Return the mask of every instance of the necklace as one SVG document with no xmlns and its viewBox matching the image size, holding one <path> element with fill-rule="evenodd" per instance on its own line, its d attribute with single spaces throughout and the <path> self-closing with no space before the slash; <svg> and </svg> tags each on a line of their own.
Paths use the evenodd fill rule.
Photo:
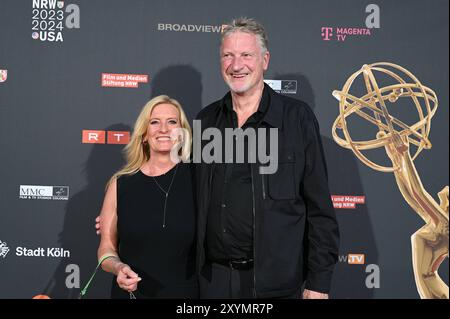
<svg viewBox="0 0 450 319">
<path fill-rule="evenodd" d="M 153 175 L 152 177 L 154 181 L 158 187 L 165 195 L 164 203 L 163 220 L 163 228 L 167 227 L 166 226 L 166 213 L 167 201 L 169 193 L 171 189 L 172 185 L 174 181 L 175 176 L 177 172 L 178 167 L 178 163 L 175 168 L 174 175 L 173 173 L 172 179 L 170 183 L 167 191 L 165 191 L 157 181 Z"/>
</svg>

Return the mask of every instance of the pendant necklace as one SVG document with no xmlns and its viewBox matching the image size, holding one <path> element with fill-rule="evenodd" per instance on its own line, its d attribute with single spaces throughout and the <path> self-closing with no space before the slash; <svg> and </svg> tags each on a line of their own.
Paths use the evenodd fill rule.
<svg viewBox="0 0 450 319">
<path fill-rule="evenodd" d="M 166 213 L 167 201 L 169 193 L 171 189 L 172 185 L 174 181 L 175 176 L 177 172 L 178 167 L 178 163 L 175 168 L 174 175 L 173 173 L 172 179 L 170 183 L 167 191 L 165 191 L 157 181 L 153 175 L 152 177 L 153 179 L 156 184 L 159 188 L 165 195 L 164 203 L 163 220 L 163 228 L 167 227 L 166 226 Z"/>
</svg>

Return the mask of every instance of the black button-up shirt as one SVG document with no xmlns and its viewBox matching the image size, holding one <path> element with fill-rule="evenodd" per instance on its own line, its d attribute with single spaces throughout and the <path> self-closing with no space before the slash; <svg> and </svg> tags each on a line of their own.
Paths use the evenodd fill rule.
<svg viewBox="0 0 450 319">
<path fill-rule="evenodd" d="M 244 163 L 237 163 L 236 158 L 237 153 L 236 143 L 243 142 L 234 136 L 233 159 L 232 163 L 228 163 L 231 159 L 226 159 L 225 144 L 225 128 L 238 128 L 238 121 L 237 114 L 233 109 L 231 95 L 223 103 L 222 116 L 218 126 L 222 133 L 223 163 L 215 163 L 213 170 L 213 179 L 207 226 L 207 257 L 210 261 L 244 259 L 253 258 L 253 228 L 254 218 L 251 168 L 249 162 L 248 138 L 244 138 Z M 251 115 L 241 128 L 244 134 L 247 129 L 255 129 L 255 136 L 257 137 L 256 131 L 268 107 L 270 98 L 266 85 L 257 111 Z"/>
</svg>

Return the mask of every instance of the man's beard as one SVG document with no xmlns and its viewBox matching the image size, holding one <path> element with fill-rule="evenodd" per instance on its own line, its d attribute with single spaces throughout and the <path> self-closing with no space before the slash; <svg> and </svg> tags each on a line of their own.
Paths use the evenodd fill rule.
<svg viewBox="0 0 450 319">
<path fill-rule="evenodd" d="M 238 86 L 230 82 L 232 81 L 227 80 L 226 82 L 228 86 L 233 93 L 241 94 L 246 92 L 250 89 L 252 88 L 252 83 L 245 83 L 242 87 L 242 85 L 238 87 Z"/>
</svg>

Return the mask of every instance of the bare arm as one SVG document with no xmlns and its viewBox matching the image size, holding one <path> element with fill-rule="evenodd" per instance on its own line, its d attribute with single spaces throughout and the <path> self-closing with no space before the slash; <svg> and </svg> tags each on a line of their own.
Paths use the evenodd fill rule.
<svg viewBox="0 0 450 319">
<path fill-rule="evenodd" d="M 137 288 L 137 284 L 141 279 L 129 266 L 121 261 L 118 255 L 117 213 L 117 202 L 116 198 L 117 188 L 117 183 L 116 180 L 111 183 L 106 192 L 100 216 L 100 224 L 101 238 L 98 250 L 98 259 L 100 260 L 105 256 L 115 256 L 110 258 L 105 259 L 102 264 L 102 269 L 117 276 L 117 284 L 123 289 L 129 291 L 135 291 Z"/>
<path fill-rule="evenodd" d="M 99 261 L 103 256 L 112 255 L 117 257 L 106 259 L 102 264 L 102 269 L 115 275 L 117 275 L 120 266 L 123 264 L 118 257 L 117 241 L 117 210 L 116 195 L 117 183 L 115 181 L 111 183 L 106 192 L 100 216 L 101 239 L 97 254 Z"/>
</svg>

